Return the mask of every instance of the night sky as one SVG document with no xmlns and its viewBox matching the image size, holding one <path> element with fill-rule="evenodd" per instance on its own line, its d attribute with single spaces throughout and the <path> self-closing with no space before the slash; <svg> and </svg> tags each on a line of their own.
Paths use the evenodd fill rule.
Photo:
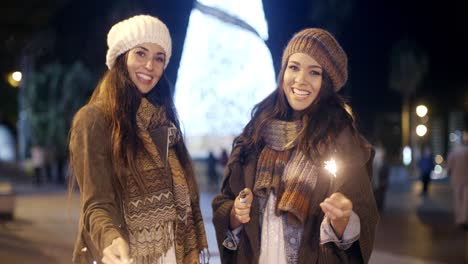
<svg viewBox="0 0 468 264">
<path fill-rule="evenodd" d="M 401 97 L 399 93 L 389 88 L 389 79 L 390 51 L 396 42 L 403 39 L 408 39 L 416 43 L 429 58 L 429 69 L 423 83 L 413 96 L 414 99 L 420 98 L 437 103 L 437 109 L 467 109 L 467 84 L 468 80 L 465 63 L 468 59 L 466 29 L 466 18 L 468 11 L 463 1 L 391 1 L 351 0 L 343 1 L 265 0 L 264 7 L 269 25 L 270 37 L 267 43 L 272 53 L 275 64 L 278 66 L 282 50 L 293 33 L 305 27 L 323 27 L 333 32 L 348 54 L 349 60 L 350 80 L 342 93 L 350 98 L 352 105 L 364 120 L 372 120 L 372 112 L 398 112 L 401 108 Z M 23 50 L 28 38 L 40 29 L 49 28 L 56 34 L 57 40 L 54 45 L 43 47 L 29 46 L 26 50 L 44 53 L 42 61 L 58 60 L 65 63 L 80 59 L 97 75 L 104 73 L 105 40 L 106 34 L 111 25 L 122 18 L 138 13 L 149 13 L 160 17 L 169 27 L 173 36 L 174 48 L 174 56 L 167 70 L 170 79 L 175 80 L 186 28 L 193 1 L 110 1 L 106 0 L 98 1 L 85 0 L 81 1 L 61 0 L 63 1 L 45 1 L 55 11 L 47 13 L 36 25 L 32 19 L 21 22 L 24 17 L 18 15 L 16 22 L 11 15 L 9 25 L 1 25 L 6 35 L 0 46 L 2 59 L 0 66 L 3 75 L 8 71 L 19 66 L 18 52 L 10 52 Z M 1 103 L 11 94 L 6 92 L 8 84 L 2 81 L 0 91 Z M 9 10 L 21 14 L 22 7 L 10 3 Z M 350 6 L 351 13 L 342 16 L 340 12 L 342 6 Z M 15 25 L 22 30 L 20 34 L 14 34 Z M 43 13 L 47 6 L 34 10 Z M 0 111 L 5 112 L 3 102 Z M 317 15 L 316 10 L 323 10 Z"/>
</svg>

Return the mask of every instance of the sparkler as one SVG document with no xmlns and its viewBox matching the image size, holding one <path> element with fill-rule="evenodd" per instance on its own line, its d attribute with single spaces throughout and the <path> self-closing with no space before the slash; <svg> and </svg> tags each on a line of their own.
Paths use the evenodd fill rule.
<svg viewBox="0 0 468 264">
<path fill-rule="evenodd" d="M 337 168 L 336 163 L 334 159 L 330 159 L 330 160 L 324 162 L 325 164 L 325 169 L 329 171 L 334 177 L 335 179 L 336 177 Z"/>
<path fill-rule="evenodd" d="M 246 203 L 247 199 L 247 195 L 245 191 L 243 189 L 240 193 L 240 202 L 242 203 Z"/>
<path fill-rule="evenodd" d="M 331 159 L 324 162 L 324 168 L 334 177 L 331 177 L 330 184 L 330 192 L 332 192 L 334 191 L 336 176 L 337 168 L 335 160 L 332 157 Z"/>
</svg>

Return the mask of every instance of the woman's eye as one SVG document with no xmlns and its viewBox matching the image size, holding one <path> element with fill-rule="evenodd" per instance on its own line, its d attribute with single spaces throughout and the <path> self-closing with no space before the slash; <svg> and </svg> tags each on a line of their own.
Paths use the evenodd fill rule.
<svg viewBox="0 0 468 264">
<path fill-rule="evenodd" d="M 136 54 L 141 57 L 145 57 L 146 54 L 142 51 L 136 51 Z"/>
<path fill-rule="evenodd" d="M 289 68 L 290 69 L 295 71 L 299 69 L 296 65 L 290 65 Z"/>
<path fill-rule="evenodd" d="M 317 71 L 313 71 L 312 70 L 311 75 L 319 75 L 317 76 L 321 75 L 321 72 Z"/>
<path fill-rule="evenodd" d="M 164 63 L 165 59 L 164 57 L 156 57 L 156 61 L 163 63 Z"/>
</svg>

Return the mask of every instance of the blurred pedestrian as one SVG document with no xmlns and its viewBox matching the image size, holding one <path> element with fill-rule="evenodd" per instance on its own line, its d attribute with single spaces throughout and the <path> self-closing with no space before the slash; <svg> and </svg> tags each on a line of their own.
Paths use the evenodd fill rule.
<svg viewBox="0 0 468 264">
<path fill-rule="evenodd" d="M 468 228 L 468 131 L 465 131 L 463 134 L 462 144 L 458 146 L 449 154 L 448 161 L 448 172 L 451 177 L 451 181 L 452 187 L 454 191 L 454 206 L 455 220 L 455 224 L 466 229 Z"/>
<path fill-rule="evenodd" d="M 218 180 L 217 165 L 218 161 L 215 156 L 213 152 L 214 151 L 209 151 L 208 157 L 207 160 L 207 172 L 210 185 L 215 186 L 219 185 L 218 184 Z"/>
<path fill-rule="evenodd" d="M 221 152 L 220 161 L 221 166 L 222 164 L 223 169 L 225 168 L 228 162 L 229 158 L 229 156 L 226 149 L 223 148 Z"/>
<path fill-rule="evenodd" d="M 33 146 L 31 149 L 31 158 L 34 175 L 33 178 L 33 182 L 36 186 L 40 186 L 42 183 L 42 176 L 45 169 L 46 159 L 46 155 L 47 155 L 45 150 L 44 147 L 38 146 Z"/>
<path fill-rule="evenodd" d="M 295 34 L 284 51 L 277 89 L 254 107 L 253 116 L 239 137 L 234 140 L 232 153 L 226 170 L 221 192 L 213 201 L 213 219 L 222 263 L 367 263 L 371 254 L 378 214 L 371 186 L 373 149 L 356 129 L 351 109 L 337 93 L 347 81 L 347 56 L 334 37 L 327 31 L 316 28 L 308 28 Z"/>
<path fill-rule="evenodd" d="M 373 175 L 374 195 L 378 209 L 381 213 L 384 210 L 386 193 L 388 189 L 389 183 L 389 167 L 388 163 L 386 159 L 386 153 L 384 148 L 381 144 L 377 144 L 375 148 L 375 155 L 373 165 Z"/>
<path fill-rule="evenodd" d="M 434 168 L 435 164 L 433 155 L 431 150 L 429 147 L 425 147 L 422 155 L 418 162 L 418 166 L 420 174 L 420 178 L 422 185 L 422 189 L 421 193 L 422 197 L 427 195 L 429 191 L 429 187 L 431 180 L 431 173 Z"/>
<path fill-rule="evenodd" d="M 168 82 L 163 74 L 171 55 L 171 37 L 165 24 L 155 17 L 144 15 L 138 15 L 114 24 L 107 36 L 108 49 L 106 59 L 108 70 L 98 84 L 89 102 L 76 113 L 72 124 L 70 140 L 71 165 L 80 189 L 82 206 L 78 233 L 73 256 L 73 263 L 154 263 L 197 263 L 201 260 L 205 262 L 207 242 L 199 205 L 199 196 L 191 162 L 181 134 Z M 72 178 L 70 190 L 74 189 Z"/>
</svg>

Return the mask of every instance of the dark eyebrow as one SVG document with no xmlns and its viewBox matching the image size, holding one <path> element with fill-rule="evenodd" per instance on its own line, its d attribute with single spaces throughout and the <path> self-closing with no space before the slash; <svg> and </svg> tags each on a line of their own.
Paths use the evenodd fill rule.
<svg viewBox="0 0 468 264">
<path fill-rule="evenodd" d="M 322 69 L 322 67 L 318 65 L 309 65 L 308 68 L 315 68 Z M 289 62 L 294 64 L 296 65 L 300 65 L 300 63 L 295 61 L 289 61 Z"/>
<path fill-rule="evenodd" d="M 136 46 L 135 47 L 135 48 L 139 48 L 144 50 L 148 52 L 149 52 L 149 49 L 145 48 L 145 47 L 138 45 Z M 158 52 L 157 55 L 164 55 L 165 57 L 165 53 L 163 52 Z"/>
<path fill-rule="evenodd" d="M 135 48 L 139 48 L 145 50 L 146 51 L 150 51 L 148 49 L 142 46 L 138 45 L 136 46 L 135 47 Z"/>
</svg>

